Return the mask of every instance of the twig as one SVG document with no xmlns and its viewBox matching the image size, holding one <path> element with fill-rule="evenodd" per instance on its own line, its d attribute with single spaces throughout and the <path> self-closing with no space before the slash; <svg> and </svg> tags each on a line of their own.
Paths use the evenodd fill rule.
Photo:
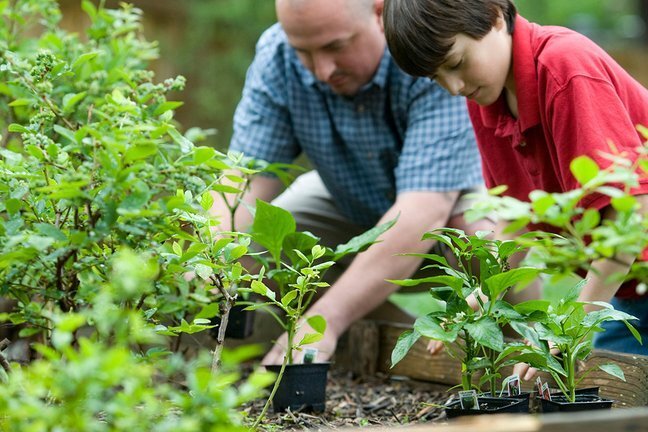
<svg viewBox="0 0 648 432">
<path fill-rule="evenodd" d="M 11 374 L 11 367 L 5 356 L 2 354 L 2 350 L 4 350 L 8 345 L 9 347 L 10 341 L 7 339 L 3 339 L 5 340 L 0 341 L 0 364 L 7 374 Z"/>
<path fill-rule="evenodd" d="M 216 345 L 213 352 L 212 362 L 212 366 L 211 370 L 213 375 L 220 369 L 221 358 L 229 316 L 231 308 L 236 303 L 236 296 L 232 296 L 224 286 L 221 276 L 217 274 L 211 276 L 212 286 L 213 284 L 217 288 L 224 298 L 225 300 L 221 306 L 221 319 L 216 340 Z"/>
</svg>

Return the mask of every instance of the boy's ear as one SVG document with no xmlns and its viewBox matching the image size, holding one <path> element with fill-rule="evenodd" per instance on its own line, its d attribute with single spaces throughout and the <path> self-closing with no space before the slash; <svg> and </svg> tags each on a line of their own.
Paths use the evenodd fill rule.
<svg viewBox="0 0 648 432">
<path fill-rule="evenodd" d="M 506 30 L 507 28 L 506 20 L 505 19 L 502 10 L 500 10 L 494 26 L 498 31 L 503 29 Z"/>
</svg>

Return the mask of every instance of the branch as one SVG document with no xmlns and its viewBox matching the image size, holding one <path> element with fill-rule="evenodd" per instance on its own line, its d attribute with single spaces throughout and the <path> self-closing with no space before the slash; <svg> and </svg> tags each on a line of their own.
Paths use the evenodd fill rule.
<svg viewBox="0 0 648 432">
<path fill-rule="evenodd" d="M 0 341 L 0 364 L 7 374 L 11 374 L 11 367 L 5 356 L 2 354 L 2 350 L 9 346 L 10 342 L 8 339 L 3 339 L 5 340 Z"/>
</svg>

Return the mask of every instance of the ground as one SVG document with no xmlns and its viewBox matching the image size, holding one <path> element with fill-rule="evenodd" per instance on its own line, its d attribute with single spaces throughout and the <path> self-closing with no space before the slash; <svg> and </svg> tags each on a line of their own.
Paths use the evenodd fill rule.
<svg viewBox="0 0 648 432">
<path fill-rule="evenodd" d="M 382 375 L 366 378 L 353 378 L 350 373 L 334 370 L 328 376 L 326 412 L 322 413 L 285 412 L 277 414 L 270 412 L 264 422 L 266 430 L 298 431 L 331 429 L 379 425 L 384 427 L 410 424 L 446 421 L 444 411 L 437 406 L 445 403 L 450 397 L 451 393 L 434 384 L 418 382 L 400 377 L 389 377 Z M 253 419 L 259 414 L 265 401 L 260 400 L 245 408 L 245 412 Z"/>
</svg>

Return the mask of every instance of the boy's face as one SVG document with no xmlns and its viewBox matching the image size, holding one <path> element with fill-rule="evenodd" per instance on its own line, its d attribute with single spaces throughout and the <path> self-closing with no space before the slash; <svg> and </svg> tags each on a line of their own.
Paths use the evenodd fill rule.
<svg viewBox="0 0 648 432">
<path fill-rule="evenodd" d="M 360 88 L 372 79 L 382 58 L 386 43 L 382 29 L 381 8 L 357 11 L 349 6 L 351 0 L 311 0 L 300 7 L 291 6 L 289 1 L 277 1 L 277 14 L 291 45 L 295 49 L 302 64 L 314 74 L 318 80 L 329 85 L 335 93 L 347 96 L 355 95 Z"/>
<path fill-rule="evenodd" d="M 480 41 L 463 34 L 456 35 L 455 41 L 443 63 L 432 78 L 453 95 L 462 95 L 484 106 L 494 103 L 499 97 L 503 90 L 512 84 L 511 62 L 512 52 L 512 36 L 508 33 L 505 21 L 501 17 L 492 29 Z"/>
</svg>

